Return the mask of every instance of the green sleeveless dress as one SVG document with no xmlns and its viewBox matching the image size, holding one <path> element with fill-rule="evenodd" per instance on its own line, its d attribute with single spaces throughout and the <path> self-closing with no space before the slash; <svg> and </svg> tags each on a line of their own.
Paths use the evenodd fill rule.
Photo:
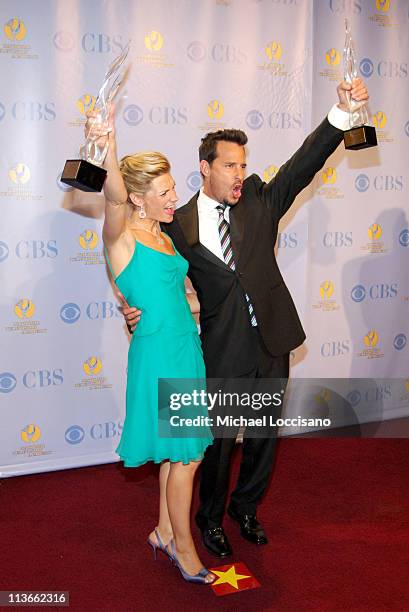
<svg viewBox="0 0 409 612">
<path fill-rule="evenodd" d="M 188 263 L 174 248 L 175 254 L 169 255 L 155 250 L 139 242 L 135 242 L 135 249 L 132 257 L 125 269 L 115 278 L 116 284 L 130 305 L 138 307 L 143 313 L 131 340 L 128 355 L 126 402 L 126 415 L 120 442 L 116 451 L 124 462 L 125 467 L 136 467 L 150 461 L 158 463 L 164 460 L 187 463 L 203 459 L 204 450 L 214 441 L 209 427 L 194 428 L 192 438 L 185 428 L 180 429 L 182 437 L 174 437 L 180 433 L 173 426 L 171 435 L 166 435 L 169 430 L 169 410 L 162 412 L 158 409 L 158 378 L 188 379 L 205 383 L 205 369 L 200 339 L 185 294 L 184 280 L 188 269 Z M 207 417 L 207 409 L 204 405 L 197 413 Z M 106 257 L 112 272 L 106 249 Z"/>
</svg>

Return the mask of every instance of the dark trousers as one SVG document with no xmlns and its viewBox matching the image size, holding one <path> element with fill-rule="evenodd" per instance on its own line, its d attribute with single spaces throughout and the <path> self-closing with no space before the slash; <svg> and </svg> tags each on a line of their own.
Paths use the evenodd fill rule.
<svg viewBox="0 0 409 612">
<path fill-rule="evenodd" d="M 228 493 L 231 457 L 235 444 L 235 438 L 223 438 L 215 438 L 212 445 L 207 448 L 201 465 L 200 496 L 200 505 L 196 517 L 196 522 L 201 530 L 211 529 L 222 525 Z M 276 444 L 276 435 L 265 438 L 246 437 L 245 431 L 242 445 L 242 455 L 238 480 L 235 488 L 231 495 L 230 505 L 238 514 L 256 514 L 257 505 L 265 491 L 271 474 L 274 460 Z M 269 354 L 256 327 L 254 329 L 255 343 L 258 356 L 258 365 L 253 371 L 247 374 L 245 378 L 275 378 L 288 379 L 289 373 L 289 353 L 275 358 Z"/>
</svg>

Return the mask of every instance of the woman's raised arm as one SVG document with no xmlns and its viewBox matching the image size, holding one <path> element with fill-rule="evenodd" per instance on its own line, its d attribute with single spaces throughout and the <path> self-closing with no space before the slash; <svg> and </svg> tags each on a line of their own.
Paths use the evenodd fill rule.
<svg viewBox="0 0 409 612">
<path fill-rule="evenodd" d="M 88 114 L 85 129 L 87 135 L 91 129 L 96 136 L 100 132 L 98 143 L 102 148 L 108 139 L 109 146 L 103 166 L 107 171 L 107 176 L 103 188 L 105 199 L 105 219 L 103 229 L 103 239 L 106 246 L 109 246 L 116 242 L 124 231 L 127 217 L 127 204 L 128 194 L 118 165 L 114 115 L 115 111 L 114 105 L 112 105 L 109 114 L 108 123 L 99 125 L 94 122 L 98 115 L 95 111 Z"/>
</svg>

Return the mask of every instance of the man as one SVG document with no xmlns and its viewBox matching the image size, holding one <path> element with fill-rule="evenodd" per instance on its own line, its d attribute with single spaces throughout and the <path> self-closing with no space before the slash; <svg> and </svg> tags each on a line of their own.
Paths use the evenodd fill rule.
<svg viewBox="0 0 409 612">
<path fill-rule="evenodd" d="M 177 210 L 173 222 L 164 227 L 179 251 L 189 262 L 188 275 L 199 298 L 201 337 L 208 378 L 287 378 L 289 373 L 289 353 L 304 341 L 305 335 L 290 294 L 279 271 L 274 252 L 279 220 L 287 211 L 300 191 L 308 185 L 343 139 L 343 130 L 349 129 L 347 96 L 352 96 L 356 109 L 368 100 L 367 89 L 361 79 L 355 79 L 352 86 L 344 81 L 338 87 L 339 105 L 333 107 L 327 117 L 305 141 L 301 147 L 280 169 L 276 176 L 267 184 L 254 174 L 245 179 L 247 135 L 240 130 L 223 130 L 205 135 L 199 148 L 200 168 L 204 186 L 188 203 Z M 201 467 L 200 505 L 196 518 L 206 548 L 220 558 L 230 555 L 232 550 L 222 525 L 227 497 L 231 455 L 235 442 L 234 438 L 218 438 L 207 450 Z M 275 439 L 248 438 L 244 435 L 239 477 L 228 507 L 228 513 L 240 526 L 242 536 L 256 544 L 267 544 L 267 538 L 256 516 L 257 506 L 266 488 L 273 465 Z M 142 313 L 134 308 L 123 308 L 128 324 L 135 325 Z"/>
</svg>

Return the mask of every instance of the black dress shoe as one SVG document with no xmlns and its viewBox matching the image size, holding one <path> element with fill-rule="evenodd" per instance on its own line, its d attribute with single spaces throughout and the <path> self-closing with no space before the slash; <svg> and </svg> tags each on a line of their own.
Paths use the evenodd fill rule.
<svg viewBox="0 0 409 612">
<path fill-rule="evenodd" d="M 223 558 L 232 555 L 232 549 L 227 537 L 224 532 L 223 527 L 218 527 L 213 529 L 203 530 L 202 533 L 202 537 L 204 546 L 213 554 L 219 557 Z"/>
<path fill-rule="evenodd" d="M 239 523 L 242 537 L 255 544 L 260 545 L 268 544 L 268 540 L 264 531 L 264 530 L 258 521 L 255 515 L 240 515 L 231 508 L 229 506 L 227 512 L 232 519 Z"/>
</svg>

